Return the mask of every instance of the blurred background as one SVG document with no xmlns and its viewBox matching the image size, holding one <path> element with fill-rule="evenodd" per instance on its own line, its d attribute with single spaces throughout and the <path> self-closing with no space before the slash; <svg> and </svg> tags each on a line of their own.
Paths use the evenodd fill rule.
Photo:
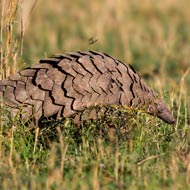
<svg viewBox="0 0 190 190">
<path fill-rule="evenodd" d="M 104 135 L 101 131 L 106 130 L 107 123 L 103 118 L 101 122 L 82 124 L 81 133 L 78 127 L 73 128 L 70 122 L 65 122 L 62 134 L 60 122 L 49 122 L 47 129 L 47 136 L 43 130 L 36 130 L 35 135 L 32 126 L 28 127 L 27 123 L 19 118 L 21 112 L 13 119 L 8 115 L 4 120 L 4 109 L 0 109 L 0 189 L 49 189 L 53 190 L 60 189 L 92 189 L 96 190 L 119 189 L 144 189 L 148 190 L 157 189 L 164 189 L 175 190 L 190 189 L 190 0 L 84 0 L 0 0 L 0 79 L 5 78 L 11 74 L 32 64 L 38 63 L 39 59 L 61 53 L 93 50 L 107 53 L 126 63 L 131 64 L 150 86 L 163 96 L 177 119 L 176 126 L 169 126 L 140 112 L 133 118 L 121 122 L 115 119 L 122 120 L 118 112 L 110 116 L 110 120 L 114 125 L 110 125 L 110 130 L 116 127 L 116 131 L 123 131 L 123 122 L 126 122 L 128 136 L 127 134 L 124 139 L 118 132 L 113 132 L 108 139 L 109 134 Z M 60 139 L 55 143 L 49 142 L 56 136 Z M 58 133 L 55 135 L 55 126 Z"/>
<path fill-rule="evenodd" d="M 13 25 L 17 32 L 15 37 L 20 45 L 22 50 L 22 64 L 18 67 L 24 67 L 28 65 L 36 63 L 38 59 L 55 54 L 69 52 L 78 50 L 83 51 L 93 50 L 98 51 L 105 52 L 127 63 L 132 64 L 139 73 L 147 80 L 153 81 L 153 86 L 161 87 L 159 89 L 175 89 L 184 74 L 190 66 L 190 0 L 167 0 L 163 1 L 157 0 L 96 0 L 92 1 L 78 0 L 73 1 L 67 0 L 24 0 L 22 1 L 17 1 L 17 16 Z M 5 2 L 5 10 L 10 1 L 0 0 Z M 188 85 L 190 83 L 190 77 L 186 77 Z M 6 17 L 6 11 L 4 11 L 4 17 Z"/>
</svg>

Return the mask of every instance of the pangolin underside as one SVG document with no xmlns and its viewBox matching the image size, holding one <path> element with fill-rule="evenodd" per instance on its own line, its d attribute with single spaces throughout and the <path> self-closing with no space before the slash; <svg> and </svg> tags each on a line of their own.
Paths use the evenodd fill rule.
<svg viewBox="0 0 190 190">
<path fill-rule="evenodd" d="M 93 106 L 105 105 L 119 105 L 129 107 L 134 107 L 142 108 L 146 105 L 146 109 L 147 113 L 154 115 L 171 124 L 176 121 L 162 99 L 158 98 L 157 94 L 150 88 L 146 84 L 130 65 L 125 64 L 109 55 L 97 52 L 90 51 L 85 53 L 81 52 L 72 53 L 65 55 L 57 55 L 51 58 L 43 59 L 39 61 L 39 63 L 8 77 L 7 79 L 0 81 L 0 96 L 7 107 L 11 108 L 11 112 L 15 115 L 22 107 L 22 118 L 26 119 L 30 117 L 34 117 L 38 124 L 39 118 L 46 117 L 56 116 L 57 118 L 70 116 L 77 112 Z"/>
</svg>

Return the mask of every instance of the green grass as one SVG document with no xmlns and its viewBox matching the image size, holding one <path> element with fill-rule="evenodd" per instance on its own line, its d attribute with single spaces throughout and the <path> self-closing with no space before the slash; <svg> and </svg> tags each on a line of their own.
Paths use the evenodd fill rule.
<svg viewBox="0 0 190 190">
<path fill-rule="evenodd" d="M 87 3 L 83 0 L 78 0 L 74 3 L 69 0 L 62 0 L 48 1 L 42 0 L 37 2 L 30 14 L 27 8 L 33 6 L 27 3 L 22 5 L 17 1 L 17 15 L 12 23 L 7 15 L 1 18 L 1 51 L 1 66 L 6 64 L 6 71 L 1 67 L 1 78 L 3 78 L 2 72 L 11 73 L 36 62 L 40 58 L 54 54 L 80 50 L 96 50 L 108 53 L 127 63 L 131 63 L 150 85 L 160 93 L 171 107 L 177 119 L 177 124 L 173 126 L 168 125 L 157 119 L 142 113 L 132 113 L 124 115 L 118 110 L 108 116 L 107 120 L 101 118 L 96 121 L 84 121 L 80 127 L 74 126 L 72 119 L 68 119 L 64 122 L 52 122 L 43 124 L 43 129 L 31 131 L 25 122 L 12 117 L 1 109 L 0 148 L 0 189 L 45 189 L 49 190 L 64 189 L 90 189 L 113 190 L 118 189 L 141 190 L 158 190 L 162 189 L 181 190 L 190 189 L 190 128 L 189 114 L 190 96 L 189 92 L 190 86 L 190 75 L 187 71 L 190 67 L 190 19 L 189 10 L 190 4 L 189 0 L 176 1 L 178 0 L 155 1 L 147 0 L 140 4 L 136 1 L 91 1 Z M 11 10 L 7 10 L 5 5 L 4 14 L 10 15 Z M 89 39 L 99 40 L 91 46 Z M 23 12 L 23 27 L 19 16 Z M 11 42 L 7 43 L 11 32 Z M 11 31 L 6 26 L 11 26 Z"/>
</svg>

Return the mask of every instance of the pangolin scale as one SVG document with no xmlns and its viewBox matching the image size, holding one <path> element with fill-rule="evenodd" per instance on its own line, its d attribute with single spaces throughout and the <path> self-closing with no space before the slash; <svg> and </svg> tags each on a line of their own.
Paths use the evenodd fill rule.
<svg viewBox="0 0 190 190">
<path fill-rule="evenodd" d="M 145 112 L 156 116 L 168 123 L 172 124 L 176 122 L 171 112 L 162 99 L 158 98 L 157 94 L 149 87 L 130 65 L 128 65 L 106 54 L 92 51 L 87 52 L 77 52 L 64 55 L 56 55 L 50 58 L 40 60 L 39 63 L 34 65 L 8 77 L 9 78 L 0 81 L 0 96 L 4 103 L 4 105 L 10 108 L 14 116 L 18 111 L 22 107 L 22 118 L 26 119 L 32 116 L 38 122 L 41 117 L 50 117 L 54 115 L 58 118 L 63 117 L 67 117 L 92 106 L 107 105 L 118 105 L 137 108 L 147 107 Z"/>
</svg>

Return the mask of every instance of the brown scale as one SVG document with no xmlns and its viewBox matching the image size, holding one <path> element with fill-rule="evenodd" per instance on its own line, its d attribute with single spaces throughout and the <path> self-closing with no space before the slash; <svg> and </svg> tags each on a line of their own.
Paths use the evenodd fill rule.
<svg viewBox="0 0 190 190">
<path fill-rule="evenodd" d="M 88 52 L 78 52 L 65 55 L 56 55 L 50 58 L 40 60 L 40 62 L 11 76 L 4 80 L 0 81 L 0 97 L 4 99 L 5 106 L 9 107 L 13 110 L 14 114 L 21 108 L 24 111 L 22 119 L 26 119 L 30 117 L 34 117 L 37 126 L 40 118 L 45 117 L 49 117 L 57 115 L 57 118 L 70 116 L 73 114 L 77 114 L 77 112 L 93 106 L 97 106 L 116 105 L 128 107 L 137 107 L 140 109 L 145 109 L 146 112 L 150 114 L 158 117 L 170 124 L 175 123 L 175 119 L 163 100 L 157 96 L 155 92 L 149 87 L 146 84 L 140 77 L 132 67 L 106 54 L 90 51 Z M 92 111 L 89 114 L 93 119 L 98 112 Z"/>
</svg>

